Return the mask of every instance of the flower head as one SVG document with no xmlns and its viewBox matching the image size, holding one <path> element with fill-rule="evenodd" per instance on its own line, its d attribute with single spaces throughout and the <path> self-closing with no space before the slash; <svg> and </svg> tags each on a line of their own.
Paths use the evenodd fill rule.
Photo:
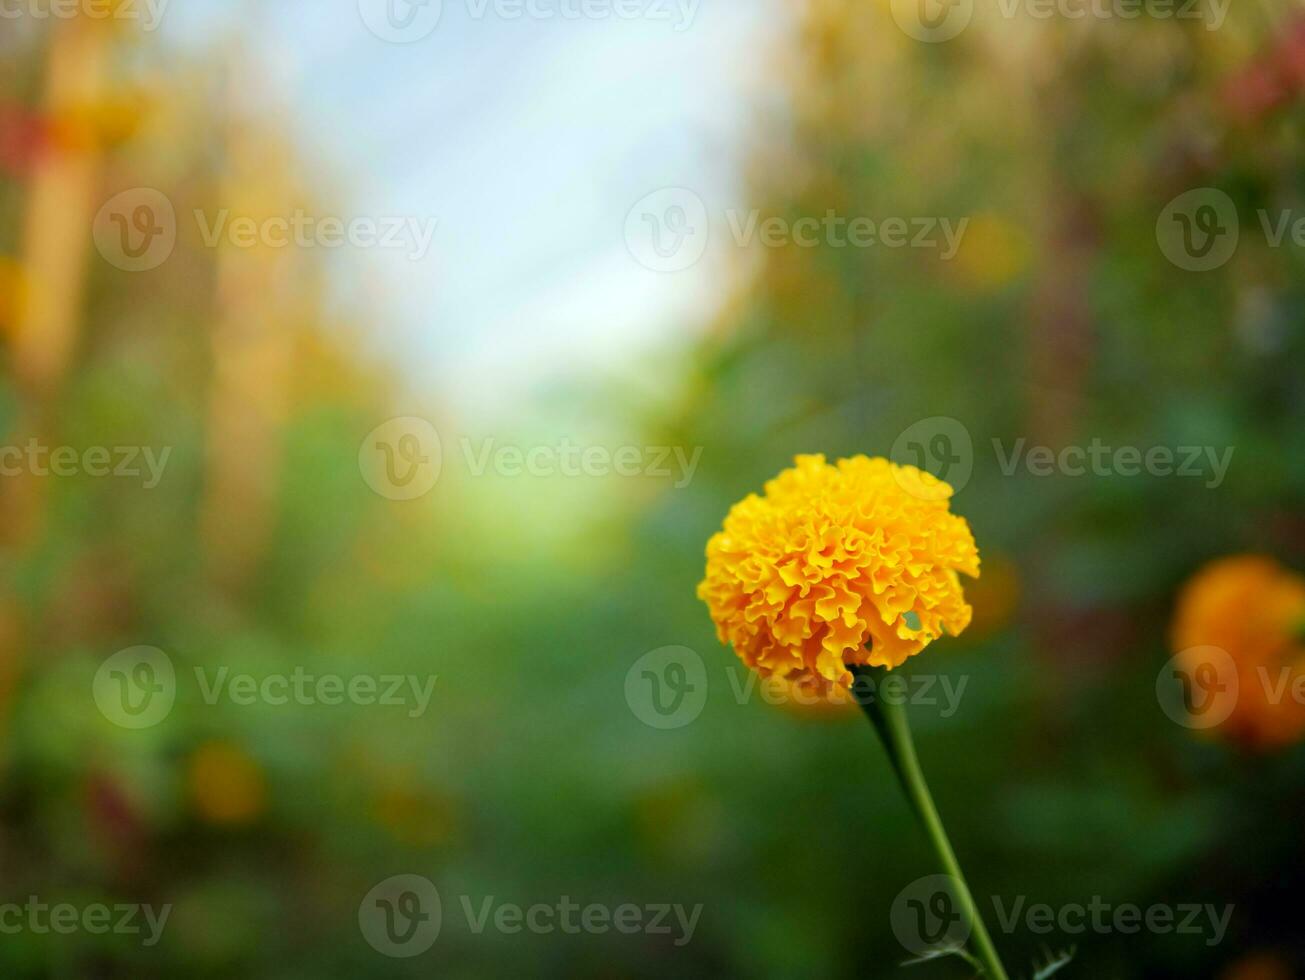
<svg viewBox="0 0 1305 980">
<path fill-rule="evenodd" d="M 979 575 L 979 555 L 967 522 L 947 509 L 951 488 L 925 471 L 859 455 L 829 466 L 822 455 L 807 455 L 765 485 L 764 496 L 752 494 L 732 507 L 721 529 L 708 542 L 706 576 L 697 593 L 707 604 L 721 641 L 730 643 L 744 662 L 765 676 L 780 676 L 809 689 L 851 685 L 848 663 L 897 667 L 945 631 L 955 636 L 969 624 L 972 613 L 964 598 L 958 574 Z"/>
<path fill-rule="evenodd" d="M 1266 556 L 1238 555 L 1214 561 L 1197 572 L 1181 590 L 1172 626 L 1172 644 L 1189 677 L 1200 678 L 1202 669 L 1223 681 L 1225 719 L 1214 729 L 1224 737 L 1251 747 L 1267 748 L 1290 743 L 1305 734 L 1305 705 L 1291 695 L 1305 676 L 1305 579 Z"/>
</svg>

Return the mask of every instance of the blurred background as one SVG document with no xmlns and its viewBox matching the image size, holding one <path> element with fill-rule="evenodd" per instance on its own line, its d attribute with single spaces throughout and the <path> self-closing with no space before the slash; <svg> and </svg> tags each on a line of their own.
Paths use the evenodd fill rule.
<svg viewBox="0 0 1305 980">
<path fill-rule="evenodd" d="M 922 759 L 958 852 L 1013 977 L 1076 945 L 1063 976 L 1282 980 L 1305 972 L 1298 901 L 1305 766 L 1297 680 L 1305 650 L 1304 248 L 1290 230 L 1305 213 L 1305 11 L 1298 2 L 1047 5 L 1006 0 L 780 0 L 605 3 L 139 0 L 12 0 L 0 20 L 0 898 L 0 973 L 16 977 L 967 976 L 959 959 L 903 967 L 901 895 L 936 867 L 869 726 L 853 705 L 796 705 L 752 683 L 695 596 L 706 542 L 730 507 L 804 453 L 890 455 L 952 480 L 983 557 L 972 627 L 906 667 L 937 689 L 909 706 Z M 1225 931 L 1000 928 L 990 896 L 1012 905 L 1233 906 Z M 693 930 L 476 927 L 485 900 L 497 906 L 701 907 Z M 1172 693 L 1185 646 L 1220 647 L 1243 682 L 1217 725 Z M 373 917 L 400 874 L 424 877 L 443 899 L 439 939 L 406 948 Z M 404 679 L 398 697 L 269 696 L 268 678 Z M 95 905 L 169 908 L 159 935 L 85 927 Z M 41 928 L 34 901 L 74 907 L 80 926 Z M 1098 470 L 1064 466 L 1064 448 L 1110 447 Z M 1266 664 L 1288 684 L 1276 702 L 1254 686 Z M 874 221 L 874 241 L 847 239 L 855 218 Z"/>
</svg>

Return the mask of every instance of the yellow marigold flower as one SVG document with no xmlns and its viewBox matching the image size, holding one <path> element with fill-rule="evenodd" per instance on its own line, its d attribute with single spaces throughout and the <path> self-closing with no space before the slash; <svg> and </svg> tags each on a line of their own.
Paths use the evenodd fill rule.
<svg viewBox="0 0 1305 980">
<path fill-rule="evenodd" d="M 1197 676 L 1210 657 L 1208 648 L 1220 649 L 1232 659 L 1237 682 L 1227 718 L 1214 729 L 1223 736 L 1251 747 L 1266 748 L 1288 744 L 1305 734 L 1305 705 L 1292 695 L 1305 670 L 1305 642 L 1301 642 L 1305 619 L 1305 579 L 1266 556 L 1239 555 L 1213 561 L 1197 572 L 1184 587 L 1178 599 L 1172 627 L 1172 646 L 1191 676 Z"/>
<path fill-rule="evenodd" d="M 744 662 L 764 676 L 781 676 L 810 690 L 851 685 L 848 663 L 897 667 L 944 632 L 957 635 L 969 624 L 973 612 L 964 599 L 958 572 L 979 575 L 979 555 L 967 522 L 947 509 L 951 488 L 925 471 L 859 455 L 829 466 L 822 455 L 805 455 L 765 486 L 764 496 L 752 494 L 732 507 L 721 530 L 708 542 L 706 576 L 697 593 L 707 604 L 721 641 L 730 643 Z"/>
</svg>

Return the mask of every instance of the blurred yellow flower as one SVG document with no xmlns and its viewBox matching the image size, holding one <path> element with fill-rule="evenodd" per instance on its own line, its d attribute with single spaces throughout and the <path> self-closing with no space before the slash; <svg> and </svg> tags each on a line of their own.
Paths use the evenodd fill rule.
<svg viewBox="0 0 1305 980">
<path fill-rule="evenodd" d="M 265 778 L 257 763 L 239 747 L 224 741 L 209 741 L 200 746 L 192 755 L 189 763 L 188 780 L 190 796 L 196 812 L 205 822 L 221 825 L 248 824 L 264 810 L 266 794 Z"/>
<path fill-rule="evenodd" d="M 1026 266 L 1029 252 L 1028 241 L 1022 230 L 1001 216 L 993 213 L 983 213 L 974 216 L 968 224 L 953 262 L 953 268 L 959 278 L 967 285 L 975 289 L 990 290 L 1004 286 L 1020 275 Z"/>
<path fill-rule="evenodd" d="M 25 308 L 27 293 L 26 280 L 21 266 L 13 259 L 0 255 L 0 333 L 8 334 L 16 329 Z"/>
<path fill-rule="evenodd" d="M 966 639 L 978 639 L 989 636 L 1005 628 L 1011 621 L 1019 607 L 1022 589 L 1018 568 L 1009 558 L 989 554 L 984 561 L 984 576 L 970 587 L 968 597 L 975 614 Z"/>
<path fill-rule="evenodd" d="M 141 128 L 146 112 L 146 103 L 143 95 L 128 94 L 117 98 L 109 98 L 67 106 L 51 114 L 47 121 L 47 135 L 52 145 L 66 152 L 77 153 L 118 146 L 133 137 Z"/>
<path fill-rule="evenodd" d="M 1305 624 L 1305 579 L 1266 556 L 1240 555 L 1216 560 L 1197 572 L 1181 590 L 1172 627 L 1172 646 L 1194 677 L 1205 664 L 1210 646 L 1227 653 L 1235 666 L 1237 682 L 1229 716 L 1213 730 L 1226 738 L 1252 747 L 1267 748 L 1290 743 L 1305 733 L 1305 704 L 1292 694 L 1298 683 L 1305 683 L 1305 651 L 1301 631 Z"/>
<path fill-rule="evenodd" d="M 950 487 L 924 471 L 858 455 L 829 466 L 822 455 L 805 455 L 765 486 L 764 497 L 752 494 L 732 507 L 722 529 L 708 542 L 706 577 L 697 590 L 708 606 L 720 640 L 731 644 L 743 661 L 765 677 L 781 676 L 813 692 L 851 684 L 848 663 L 897 667 L 945 631 L 955 636 L 969 624 L 973 610 L 965 602 L 958 572 L 979 576 L 979 555 L 967 521 L 949 512 Z"/>
</svg>

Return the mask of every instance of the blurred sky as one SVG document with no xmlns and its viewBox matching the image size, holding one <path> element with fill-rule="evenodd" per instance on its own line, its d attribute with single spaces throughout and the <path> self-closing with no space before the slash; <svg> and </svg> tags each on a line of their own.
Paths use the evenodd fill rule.
<svg viewBox="0 0 1305 980">
<path fill-rule="evenodd" d="M 682 31 L 673 20 L 502 19 L 490 11 L 477 18 L 470 0 L 445 0 L 437 29 L 411 45 L 386 43 L 366 29 L 355 0 L 280 0 L 276 3 L 186 0 L 168 6 L 161 33 L 173 43 L 201 46 L 235 33 L 267 68 L 269 99 L 285 105 L 309 148 L 319 146 L 330 187 L 345 188 L 344 215 L 438 217 L 433 252 L 420 262 L 389 250 L 343 256 L 345 276 L 381 298 L 375 309 L 378 341 L 398 354 L 420 386 L 477 415 L 519 408 L 523 394 L 561 376 L 625 365 L 670 334 L 699 328 L 721 298 L 721 248 L 687 271 L 657 274 L 633 261 L 624 243 L 624 218 L 636 201 L 656 188 L 685 186 L 701 195 L 714 216 L 741 200 L 740 168 L 780 28 L 780 0 L 700 0 Z"/>
</svg>

